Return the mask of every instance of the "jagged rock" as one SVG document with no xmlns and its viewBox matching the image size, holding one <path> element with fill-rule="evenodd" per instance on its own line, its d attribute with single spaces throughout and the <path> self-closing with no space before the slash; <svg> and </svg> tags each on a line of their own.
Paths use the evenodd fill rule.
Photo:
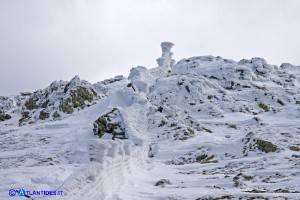
<svg viewBox="0 0 300 200">
<path fill-rule="evenodd" d="M 171 184 L 170 180 L 166 179 L 162 179 L 158 181 L 155 183 L 155 186 L 164 187 L 167 185 L 170 185 Z"/>
<path fill-rule="evenodd" d="M 292 151 L 300 151 L 300 148 L 296 146 L 291 146 L 288 148 Z"/>
<path fill-rule="evenodd" d="M 122 75 L 118 75 L 118 76 L 113 77 L 115 78 L 106 79 L 103 81 L 100 82 L 105 85 L 106 85 L 120 81 L 125 79 L 127 78 Z"/>
<path fill-rule="evenodd" d="M 22 116 L 19 120 L 19 125 L 21 126 L 26 124 L 26 122 L 28 122 L 30 118 L 29 115 L 29 111 L 24 111 L 23 113 L 22 111 Z"/>
<path fill-rule="evenodd" d="M 11 115 L 2 113 L 0 113 L 0 121 L 4 121 L 10 119 L 11 119 Z"/>
<path fill-rule="evenodd" d="M 269 153 L 276 152 L 278 149 L 278 147 L 272 143 L 272 142 L 261 139 L 258 139 L 253 132 L 251 132 L 246 135 L 246 136 L 242 141 L 245 145 L 243 151 L 244 156 L 247 156 L 249 153 L 254 152 L 261 151 L 259 152 Z"/>
<path fill-rule="evenodd" d="M 256 143 L 258 150 L 259 150 L 266 153 L 275 152 L 277 149 L 277 147 L 273 144 L 271 142 L 259 139 L 258 140 L 257 138 Z"/>
<path fill-rule="evenodd" d="M 55 111 L 52 116 L 53 116 L 53 119 L 56 119 L 61 117 L 61 115 L 56 111 Z"/>
<path fill-rule="evenodd" d="M 0 96 L 0 113 L 3 112 L 10 110 L 14 107 L 14 102 L 11 98 Z"/>
<path fill-rule="evenodd" d="M 40 112 L 39 119 L 44 120 L 47 118 L 49 118 L 50 114 L 49 116 L 49 113 L 48 113 L 43 110 Z"/>
<path fill-rule="evenodd" d="M 75 76 L 70 82 L 59 81 L 55 81 L 50 84 L 50 86 L 43 90 L 38 90 L 31 94 L 25 95 L 27 96 L 18 97 L 19 104 L 24 105 L 24 108 L 22 108 L 23 114 L 26 113 L 24 118 L 24 114 L 20 120 L 19 119 L 20 124 L 24 125 L 28 122 L 34 123 L 38 120 L 55 119 L 66 114 L 72 114 L 76 110 L 83 109 L 88 106 L 92 105 L 93 101 L 99 98 L 92 85 L 86 81 L 80 80 L 79 76 Z"/>
</svg>

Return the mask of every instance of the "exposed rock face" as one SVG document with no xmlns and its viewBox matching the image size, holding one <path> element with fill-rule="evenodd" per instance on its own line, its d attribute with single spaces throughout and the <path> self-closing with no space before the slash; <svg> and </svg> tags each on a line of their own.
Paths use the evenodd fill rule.
<svg viewBox="0 0 300 200">
<path fill-rule="evenodd" d="M 10 110 L 14 108 L 15 108 L 14 102 L 11 98 L 5 97 L 0 96 L 0 122 L 3 121 L 5 121 L 10 119 L 13 117 L 10 114 Z"/>
<path fill-rule="evenodd" d="M 12 118 L 11 117 L 9 114 L 8 114 L 0 113 L 0 121 L 4 121 Z"/>
<path fill-rule="evenodd" d="M 100 82 L 101 83 L 105 85 L 106 85 L 116 82 L 126 79 L 127 78 L 122 75 L 117 75 L 119 76 L 115 76 L 114 78 L 107 79 Z"/>
<path fill-rule="evenodd" d="M 100 138 L 104 137 L 106 138 L 110 138 L 114 140 L 115 138 L 122 139 L 126 139 L 125 130 L 125 129 L 122 118 L 118 109 L 117 108 L 113 108 L 112 111 L 109 112 L 103 115 L 96 120 L 93 125 L 94 127 L 93 132 L 94 130 L 94 134 L 99 136 Z"/>
<path fill-rule="evenodd" d="M 39 90 L 31 94 L 26 95 L 18 98 L 21 106 L 22 117 L 19 121 L 19 125 L 24 125 L 27 123 L 33 123 L 39 120 L 54 119 L 58 119 L 66 114 L 72 114 L 76 110 L 83 109 L 88 106 L 92 105 L 93 101 L 99 98 L 92 85 L 86 81 L 80 80 L 79 76 L 75 76 L 70 82 L 59 81 L 54 81 L 50 86 L 43 90 Z"/>
<path fill-rule="evenodd" d="M 6 97 L 0 96 L 0 112 L 3 111 L 3 112 L 11 109 L 14 107 L 14 103 L 13 100 L 8 97 Z"/>
<path fill-rule="evenodd" d="M 167 185 L 170 185 L 171 184 L 170 180 L 166 179 L 162 179 L 158 181 L 155 183 L 155 186 L 164 187 Z"/>
</svg>

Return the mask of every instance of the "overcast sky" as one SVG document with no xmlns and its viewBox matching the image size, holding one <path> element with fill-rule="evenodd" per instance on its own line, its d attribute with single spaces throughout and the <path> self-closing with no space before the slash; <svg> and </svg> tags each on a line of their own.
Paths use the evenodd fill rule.
<svg viewBox="0 0 300 200">
<path fill-rule="evenodd" d="M 0 95 L 9 95 L 18 93 L 22 91 L 33 91 L 40 88 L 45 88 L 54 80 L 69 80 L 76 75 L 93 83 L 120 74 L 128 76 L 130 68 L 140 65 L 150 68 L 156 66 L 156 59 L 161 55 L 160 42 L 165 41 L 175 42 L 174 57 L 178 62 L 181 58 L 203 55 L 211 55 L 238 60 L 243 58 L 264 57 L 269 63 L 279 65 L 283 62 L 289 62 L 296 65 L 300 65 L 300 0 L 294 0 L 132 0 L 0 0 Z"/>
</svg>

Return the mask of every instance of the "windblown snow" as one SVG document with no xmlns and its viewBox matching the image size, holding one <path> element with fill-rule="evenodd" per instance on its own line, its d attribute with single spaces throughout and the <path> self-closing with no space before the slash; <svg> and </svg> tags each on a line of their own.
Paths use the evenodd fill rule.
<svg viewBox="0 0 300 200">
<path fill-rule="evenodd" d="M 168 199 L 172 200 L 195 199 L 300 199 L 300 67 L 285 63 L 280 66 L 271 65 L 261 58 L 244 59 L 238 62 L 220 57 L 202 56 L 183 59 L 176 63 L 172 56 L 171 50 L 174 44 L 167 42 L 162 42 L 162 56 L 157 59 L 158 67 L 150 69 L 142 66 L 132 68 L 128 77 L 119 76 L 93 84 L 82 80 L 76 75 L 70 82 L 56 81 L 46 88 L 33 93 L 25 92 L 18 95 L 0 98 L 0 199 L 23 199 L 17 195 L 10 198 L 8 190 L 63 190 L 63 196 L 31 196 L 30 199 L 103 200 L 113 200 Z"/>
</svg>

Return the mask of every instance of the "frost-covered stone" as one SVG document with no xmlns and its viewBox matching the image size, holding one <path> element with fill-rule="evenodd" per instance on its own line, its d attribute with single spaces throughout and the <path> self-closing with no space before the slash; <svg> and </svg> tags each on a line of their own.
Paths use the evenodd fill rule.
<svg viewBox="0 0 300 200">
<path fill-rule="evenodd" d="M 82 80 L 76 75 L 70 82 L 60 81 L 55 81 L 51 83 L 49 87 L 48 87 L 43 90 L 38 90 L 33 93 L 29 95 L 23 96 L 25 95 L 16 97 L 18 103 L 22 106 L 21 110 L 22 116 L 19 121 L 19 125 L 23 125 L 27 123 L 33 123 L 39 120 L 57 119 L 66 114 L 72 114 L 76 110 L 83 109 L 88 106 L 92 105 L 93 101 L 97 99 L 98 95 L 95 91 L 93 87 L 89 82 Z"/>
<path fill-rule="evenodd" d="M 126 139 L 125 130 L 124 124 L 123 123 L 122 118 L 118 109 L 117 108 L 113 108 L 111 111 L 103 115 L 96 120 L 93 124 L 94 128 L 93 130 L 95 135 L 98 135 L 100 138 L 104 137 L 107 139 L 109 138 L 113 140 L 116 138 L 121 139 Z"/>
<path fill-rule="evenodd" d="M 171 184 L 170 180 L 166 179 L 162 179 L 158 181 L 155 183 L 155 186 L 164 187 L 167 185 L 170 185 Z"/>
<path fill-rule="evenodd" d="M 173 52 L 171 52 L 171 50 L 174 45 L 173 43 L 169 42 L 162 42 L 161 44 L 162 52 L 162 56 L 156 60 L 158 65 L 162 68 L 168 70 L 175 64 L 175 60 L 173 58 L 172 60 Z"/>
<path fill-rule="evenodd" d="M 131 82 L 133 89 L 140 92 L 147 93 L 149 92 L 149 84 L 151 84 L 152 80 L 153 79 L 151 75 L 147 69 L 148 68 L 146 68 L 142 66 L 137 66 L 139 67 L 133 68 L 131 69 L 128 78 Z"/>
<path fill-rule="evenodd" d="M 11 119 L 11 116 L 9 114 L 1 113 L 0 111 L 0 121 L 3 121 Z"/>
<path fill-rule="evenodd" d="M 118 75 L 118 76 L 113 77 L 115 78 L 106 79 L 100 82 L 105 85 L 106 85 L 114 83 L 119 81 L 124 80 L 127 78 L 122 75 Z"/>
<path fill-rule="evenodd" d="M 289 63 L 282 63 L 280 67 L 281 68 L 285 70 L 288 70 L 293 69 L 297 66 L 295 66 Z"/>
<path fill-rule="evenodd" d="M 0 111 L 6 111 L 12 109 L 14 106 L 14 102 L 11 98 L 7 97 L 0 96 Z"/>
</svg>

